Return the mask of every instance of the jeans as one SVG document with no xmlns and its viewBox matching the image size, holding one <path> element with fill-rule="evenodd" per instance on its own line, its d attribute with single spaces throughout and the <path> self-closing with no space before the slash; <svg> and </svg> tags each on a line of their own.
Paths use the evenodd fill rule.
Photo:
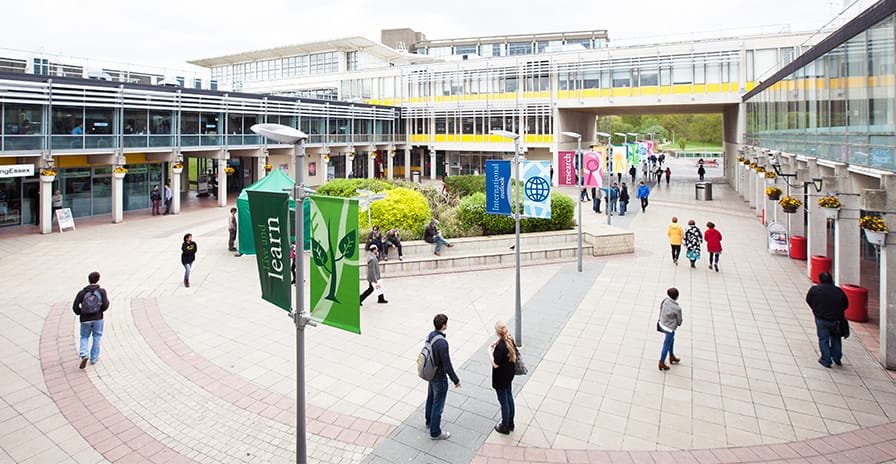
<svg viewBox="0 0 896 464">
<path fill-rule="evenodd" d="M 648 206 L 648 199 L 647 197 L 643 197 L 641 198 L 640 199 L 641 203 L 642 211 L 646 211 L 646 207 Z"/>
<path fill-rule="evenodd" d="M 388 240 L 384 242 L 385 247 L 385 251 L 383 255 L 385 257 L 387 257 L 389 248 L 392 246 L 396 247 L 400 258 L 403 257 L 402 245 L 400 240 Z"/>
<path fill-rule="evenodd" d="M 235 248 L 235 243 L 237 236 L 237 230 L 235 229 L 228 229 L 229 233 L 228 248 L 230 250 L 234 250 Z"/>
<path fill-rule="evenodd" d="M 442 434 L 440 423 L 445 404 L 448 388 L 448 382 L 447 378 L 433 380 L 428 383 L 428 392 L 425 409 L 426 422 L 429 423 L 431 437 L 437 437 Z"/>
<path fill-rule="evenodd" d="M 673 261 L 677 261 L 679 257 L 681 249 L 681 245 L 671 245 L 671 252 Z"/>
<path fill-rule="evenodd" d="M 617 204 L 616 206 L 617 201 L 613 199 L 609 199 L 606 206 L 608 213 L 615 213 Z"/>
<path fill-rule="evenodd" d="M 152 215 L 157 215 L 161 214 L 160 211 L 160 206 L 161 200 L 152 200 Z"/>
<path fill-rule="evenodd" d="M 674 341 L 675 331 L 671 332 L 665 332 L 665 336 L 662 349 L 660 361 L 664 363 L 668 353 L 670 357 L 674 356 Z"/>
<path fill-rule="evenodd" d="M 434 252 L 438 253 L 440 250 L 442 245 L 449 245 L 449 242 L 444 239 L 441 235 L 436 235 L 438 236 L 433 237 L 433 242 L 435 246 Z"/>
<path fill-rule="evenodd" d="M 584 187 L 583 189 L 580 190 L 580 201 L 585 201 L 590 199 L 586 189 L 585 191 Z"/>
<path fill-rule="evenodd" d="M 622 201 L 620 201 L 619 204 L 620 215 L 624 215 L 626 213 L 627 209 L 627 203 Z"/>
<path fill-rule="evenodd" d="M 184 282 L 189 282 L 189 280 L 191 269 L 192 263 L 184 263 L 183 265 L 185 269 L 184 278 Z"/>
<path fill-rule="evenodd" d="M 172 200 L 173 199 L 169 198 L 165 200 L 166 208 L 165 213 L 166 215 L 170 213 L 170 211 Z"/>
<path fill-rule="evenodd" d="M 821 354 L 820 362 L 825 366 L 830 367 L 832 363 L 841 361 L 842 355 L 842 341 L 840 337 L 832 336 L 831 333 L 835 322 L 826 320 L 816 319 L 817 334 L 819 341 L 819 346 Z"/>
<path fill-rule="evenodd" d="M 98 320 L 86 322 L 82 322 L 80 326 L 80 339 L 79 354 L 81 358 L 88 357 L 88 340 L 92 333 L 93 336 L 93 343 L 89 353 L 89 359 L 91 363 L 95 363 L 97 361 L 100 351 L 100 346 L 104 324 L 104 320 Z"/>
<path fill-rule="evenodd" d="M 501 408 L 501 425 L 508 428 L 514 425 L 515 408 L 512 390 L 512 385 L 507 388 L 500 390 L 496 390 L 497 397 Z"/>
</svg>

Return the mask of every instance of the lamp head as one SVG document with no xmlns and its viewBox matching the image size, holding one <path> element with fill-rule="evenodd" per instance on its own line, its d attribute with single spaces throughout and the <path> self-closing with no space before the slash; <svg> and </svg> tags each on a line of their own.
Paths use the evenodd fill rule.
<svg viewBox="0 0 896 464">
<path fill-rule="evenodd" d="M 496 135 L 515 140 L 519 139 L 519 135 L 513 132 L 502 130 L 497 129 L 495 130 L 490 130 L 489 134 L 494 135 Z"/>
<path fill-rule="evenodd" d="M 300 140 L 309 138 L 303 131 L 284 125 L 272 123 L 268 123 L 266 124 L 254 124 L 250 129 L 255 133 L 281 143 L 294 144 Z"/>
<path fill-rule="evenodd" d="M 564 131 L 560 133 L 562 135 L 580 140 L 581 138 L 581 134 L 574 132 L 568 131 Z"/>
</svg>

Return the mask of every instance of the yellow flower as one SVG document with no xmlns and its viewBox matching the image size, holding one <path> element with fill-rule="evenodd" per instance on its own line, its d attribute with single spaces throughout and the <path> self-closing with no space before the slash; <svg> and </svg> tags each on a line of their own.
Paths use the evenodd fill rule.
<svg viewBox="0 0 896 464">
<path fill-rule="evenodd" d="M 776 178 L 777 177 L 775 173 L 772 171 L 766 171 L 765 174 L 765 178 L 772 179 Z"/>
<path fill-rule="evenodd" d="M 184 166 L 180 163 L 175 163 L 173 166 L 174 169 L 182 169 L 183 167 Z"/>
<path fill-rule="evenodd" d="M 860 218 L 859 224 L 861 228 L 874 231 L 883 232 L 889 231 L 881 216 L 873 216 L 867 215 Z"/>
<path fill-rule="evenodd" d="M 264 165 L 264 169 L 269 171 L 270 170 L 272 169 L 272 165 L 268 163 Z"/>
<path fill-rule="evenodd" d="M 56 176 L 57 174 L 56 170 L 50 169 L 43 169 L 39 172 L 41 176 Z"/>
<path fill-rule="evenodd" d="M 797 208 L 802 206 L 802 202 L 790 196 L 786 196 L 780 200 L 779 203 L 782 207 L 791 208 Z"/>
<path fill-rule="evenodd" d="M 235 169 L 229 166 L 227 167 L 225 167 L 224 172 L 229 175 L 234 173 L 235 171 Z"/>
<path fill-rule="evenodd" d="M 833 196 L 825 196 L 817 201 L 817 203 L 820 207 L 827 208 L 841 208 L 841 203 L 837 198 Z"/>
<path fill-rule="evenodd" d="M 775 187 L 767 187 L 765 191 L 766 195 L 780 195 L 783 191 L 779 188 Z"/>
<path fill-rule="evenodd" d="M 113 172 L 116 173 L 120 174 L 127 173 L 128 171 L 128 169 L 122 166 L 117 166 L 119 167 L 114 168 Z"/>
</svg>

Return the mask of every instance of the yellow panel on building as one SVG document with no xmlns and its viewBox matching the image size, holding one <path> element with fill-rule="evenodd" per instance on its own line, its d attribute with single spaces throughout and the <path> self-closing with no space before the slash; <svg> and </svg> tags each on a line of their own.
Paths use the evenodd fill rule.
<svg viewBox="0 0 896 464">
<path fill-rule="evenodd" d="M 673 85 L 672 88 L 672 93 L 675 94 L 688 94 L 692 93 L 692 85 L 688 84 L 684 84 L 682 85 Z"/>
</svg>

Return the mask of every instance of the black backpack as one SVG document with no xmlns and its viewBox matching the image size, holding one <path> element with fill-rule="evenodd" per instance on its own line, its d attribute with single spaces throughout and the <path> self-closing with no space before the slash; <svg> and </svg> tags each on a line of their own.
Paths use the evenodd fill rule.
<svg viewBox="0 0 896 464">
<path fill-rule="evenodd" d="M 84 295 L 81 306 L 81 315 L 92 315 L 102 312 L 102 302 L 103 304 L 102 294 L 99 288 L 88 290 Z"/>
</svg>

